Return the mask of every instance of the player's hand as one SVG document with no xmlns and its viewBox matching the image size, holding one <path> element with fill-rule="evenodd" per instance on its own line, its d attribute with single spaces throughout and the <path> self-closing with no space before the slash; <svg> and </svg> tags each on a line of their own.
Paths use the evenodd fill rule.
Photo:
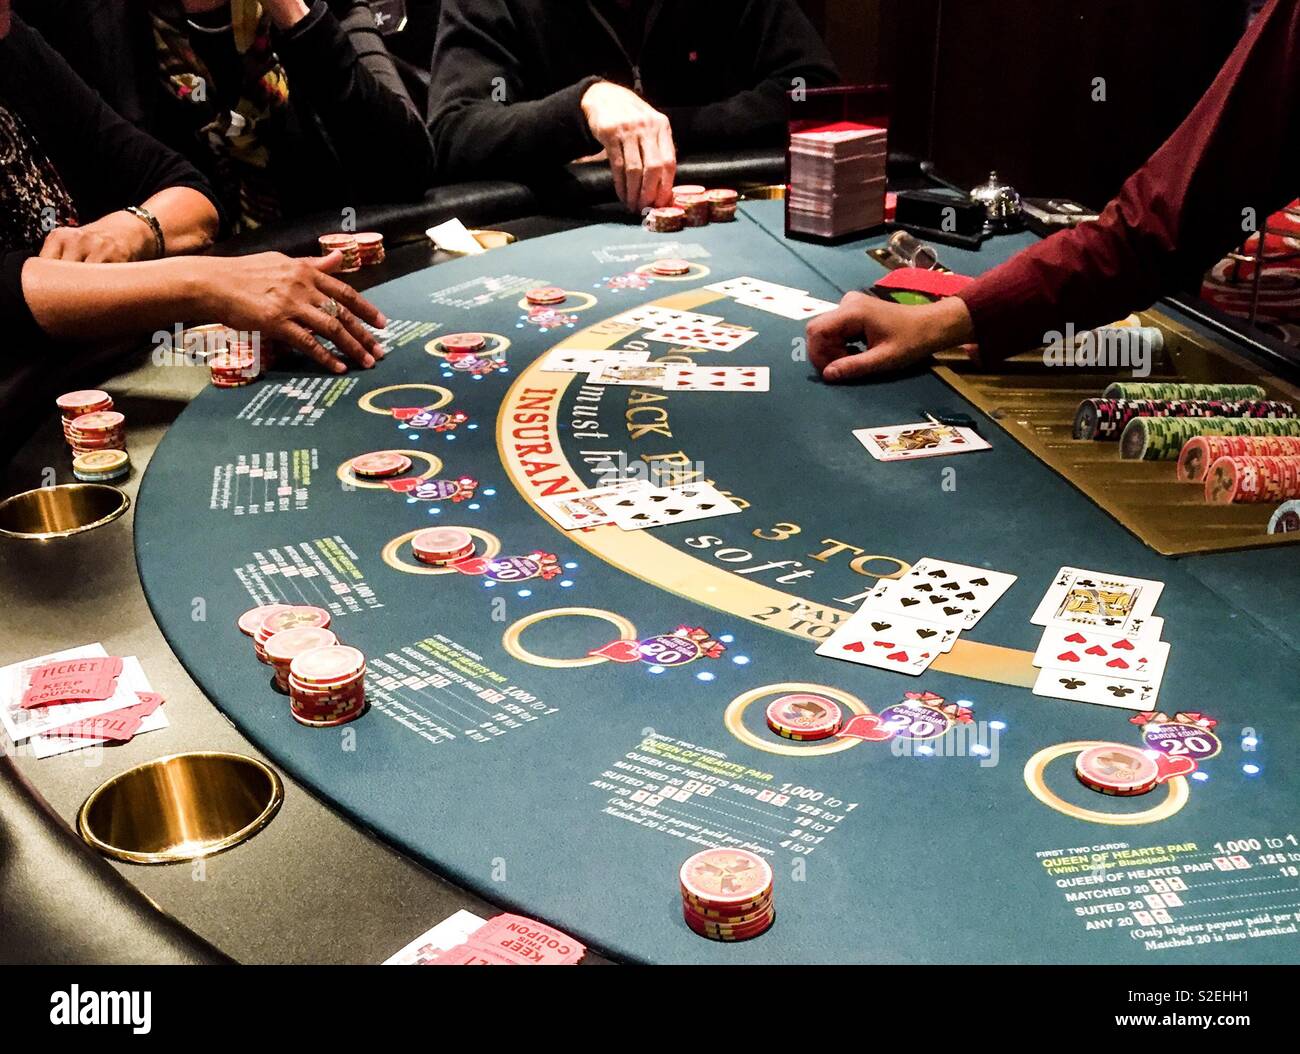
<svg viewBox="0 0 1300 1054">
<path fill-rule="evenodd" d="M 321 337 L 329 340 L 350 360 L 369 369 L 384 352 L 378 340 L 363 326 L 363 321 L 381 329 L 388 323 L 379 310 L 351 287 L 330 275 L 342 265 L 342 254 L 336 251 L 322 258 L 293 258 L 273 252 L 228 259 L 205 258 L 193 261 L 203 269 L 201 301 L 206 315 L 234 329 L 260 333 L 261 339 L 285 342 L 334 372 L 344 372 L 347 366 L 319 343 Z M 332 315 L 332 300 L 337 306 L 337 315 Z"/>
<path fill-rule="evenodd" d="M 106 263 L 130 262 L 151 259 L 157 250 L 152 228 L 136 216 L 122 211 L 111 213 L 92 223 L 79 227 L 58 227 L 49 232 L 38 254 L 40 258 L 77 262 Z"/>
<path fill-rule="evenodd" d="M 973 336 L 973 326 L 964 302 L 954 296 L 933 304 L 912 306 L 888 302 L 863 293 L 851 292 L 842 297 L 840 307 L 809 320 L 806 333 L 810 359 L 825 381 L 831 383 L 860 379 L 878 373 L 901 370 L 940 350 L 969 342 Z"/>
<path fill-rule="evenodd" d="M 672 204 L 671 192 L 676 172 L 676 156 L 668 118 L 630 90 L 607 81 L 599 81 L 589 87 L 583 95 L 581 106 L 590 130 L 608 156 L 616 193 L 629 210 L 638 212 L 648 208 Z"/>
</svg>

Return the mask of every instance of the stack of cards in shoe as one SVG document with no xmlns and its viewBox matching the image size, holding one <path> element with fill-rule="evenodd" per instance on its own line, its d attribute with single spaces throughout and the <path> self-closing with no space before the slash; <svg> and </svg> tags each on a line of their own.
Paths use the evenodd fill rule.
<svg viewBox="0 0 1300 1054">
<path fill-rule="evenodd" d="M 1164 584 L 1159 582 L 1063 566 L 1037 608 L 1030 622 L 1045 628 L 1033 661 L 1040 670 L 1033 689 L 1035 695 L 1088 702 L 1142 711 L 1154 708 L 1169 655 L 1169 645 L 1160 639 L 1164 620 L 1152 614 Z"/>
<path fill-rule="evenodd" d="M 816 650 L 821 655 L 916 676 L 928 669 L 938 656 L 950 651 L 963 630 L 972 628 L 1017 579 L 1014 575 L 927 557 L 919 561 L 900 579 L 881 581 L 854 615 Z"/>
<path fill-rule="evenodd" d="M 850 122 L 839 122 L 791 134 L 790 139 L 790 182 L 786 199 L 787 220 L 790 231 L 822 237 L 835 237 L 877 226 L 884 222 L 887 148 L 886 129 Z"/>
<path fill-rule="evenodd" d="M 739 513 L 740 507 L 707 482 L 701 482 L 661 487 L 644 480 L 621 480 L 587 490 L 540 498 L 537 503 L 547 515 L 563 529 L 572 530 L 615 524 L 626 531 Z"/>
</svg>

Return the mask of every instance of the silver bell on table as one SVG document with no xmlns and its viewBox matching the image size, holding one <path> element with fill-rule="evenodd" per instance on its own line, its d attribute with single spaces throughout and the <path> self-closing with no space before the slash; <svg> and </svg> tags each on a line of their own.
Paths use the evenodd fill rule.
<svg viewBox="0 0 1300 1054">
<path fill-rule="evenodd" d="M 1013 186 L 1001 182 L 995 170 L 986 182 L 972 189 L 970 196 L 972 200 L 982 205 L 986 212 L 986 223 L 991 230 L 1005 230 L 1019 225 L 1022 213 L 1020 196 Z"/>
</svg>

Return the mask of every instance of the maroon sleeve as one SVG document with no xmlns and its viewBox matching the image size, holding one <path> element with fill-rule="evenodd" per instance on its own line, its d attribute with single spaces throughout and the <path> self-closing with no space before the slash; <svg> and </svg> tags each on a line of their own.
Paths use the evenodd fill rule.
<svg viewBox="0 0 1300 1054">
<path fill-rule="evenodd" d="M 1192 284 L 1223 254 L 1246 240 L 1245 209 L 1254 208 L 1257 222 L 1300 194 L 1300 0 L 1276 0 L 1261 12 L 1202 99 L 1175 132 L 1126 183 L 1096 221 L 1050 237 L 990 271 L 960 293 L 971 314 L 982 360 L 995 361 L 1044 342 L 1044 334 L 1072 322 L 1081 327 L 1103 324 L 1150 305 L 1157 297 Z"/>
</svg>

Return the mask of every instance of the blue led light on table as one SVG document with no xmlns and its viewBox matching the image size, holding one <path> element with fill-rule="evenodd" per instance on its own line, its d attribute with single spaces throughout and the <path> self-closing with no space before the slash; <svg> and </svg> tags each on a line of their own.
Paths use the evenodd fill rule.
<svg viewBox="0 0 1300 1054">
<path fill-rule="evenodd" d="M 466 426 L 468 430 L 476 430 L 478 426 L 476 423 L 471 423 Z"/>
<path fill-rule="evenodd" d="M 435 515 L 441 513 L 441 508 L 436 506 L 429 509 L 429 515 Z"/>
<path fill-rule="evenodd" d="M 1242 770 L 1246 775 L 1253 776 L 1259 774 L 1261 770 L 1260 766 L 1252 763 L 1247 763 L 1242 765 Z"/>
<path fill-rule="evenodd" d="M 714 680 L 716 676 L 714 673 L 707 671 L 702 671 L 696 674 L 697 679 L 703 682 L 710 682 Z"/>
<path fill-rule="evenodd" d="M 497 492 L 495 489 L 486 489 L 481 492 L 485 496 L 495 496 Z"/>
<path fill-rule="evenodd" d="M 986 756 L 991 753 L 990 749 L 986 746 L 982 744 L 975 744 L 970 747 L 970 752 L 975 755 Z"/>
<path fill-rule="evenodd" d="M 485 588 L 494 588 L 497 583 L 493 580 L 489 579 L 485 579 L 483 583 Z"/>
<path fill-rule="evenodd" d="M 923 756 L 934 755 L 934 748 L 926 744 L 922 744 L 915 747 L 913 751 L 916 755 Z"/>
<path fill-rule="evenodd" d="M 563 566 L 567 569 L 576 569 L 579 565 L 575 562 L 566 562 Z"/>
<path fill-rule="evenodd" d="M 734 664 L 743 666 L 749 664 L 751 660 L 748 656 L 742 655 L 737 655 L 732 658 Z"/>
<path fill-rule="evenodd" d="M 999 720 L 989 721 L 989 728 L 1000 731 L 1005 730 L 1007 726 L 1006 722 Z"/>
<path fill-rule="evenodd" d="M 730 634 L 724 634 L 719 636 L 718 640 L 723 643 L 731 643 L 735 640 L 734 635 Z"/>
<path fill-rule="evenodd" d="M 481 508 L 480 503 L 471 503 L 466 507 L 471 510 L 477 510 Z"/>
<path fill-rule="evenodd" d="M 566 579 L 559 583 L 560 587 L 565 588 L 571 588 L 575 583 L 571 580 Z"/>
<path fill-rule="evenodd" d="M 518 591 L 518 595 L 522 598 L 526 598 L 532 596 L 532 590 L 526 589 L 521 589 Z"/>
<path fill-rule="evenodd" d="M 1254 736 L 1247 736 L 1242 739 L 1241 744 L 1242 748 L 1249 750 L 1254 749 L 1258 744 L 1258 739 Z"/>
<path fill-rule="evenodd" d="M 648 666 L 648 672 L 652 674 L 659 674 L 664 673 L 665 667 L 659 666 Z"/>
<path fill-rule="evenodd" d="M 1210 778 L 1208 773 L 1198 770 L 1191 774 L 1191 778 L 1201 782 L 1205 782 Z"/>
</svg>

